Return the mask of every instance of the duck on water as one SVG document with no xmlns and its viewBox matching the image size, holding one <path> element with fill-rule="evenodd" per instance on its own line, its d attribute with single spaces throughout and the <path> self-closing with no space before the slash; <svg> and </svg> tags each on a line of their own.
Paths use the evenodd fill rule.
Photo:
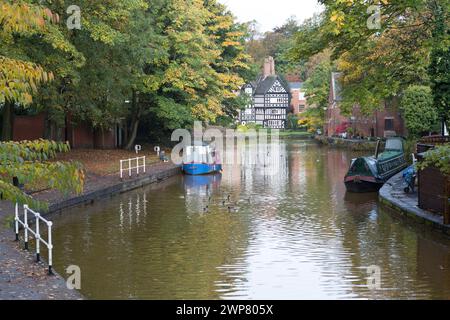
<svg viewBox="0 0 450 320">
<path fill-rule="evenodd" d="M 346 187 L 349 192 L 377 192 L 389 178 L 406 168 L 407 164 L 404 153 L 404 139 L 400 137 L 389 137 L 386 142 L 385 152 L 379 153 L 380 142 L 378 142 L 375 154 L 374 156 L 362 157 L 352 160 L 349 171 L 346 175 L 344 180 Z"/>
</svg>

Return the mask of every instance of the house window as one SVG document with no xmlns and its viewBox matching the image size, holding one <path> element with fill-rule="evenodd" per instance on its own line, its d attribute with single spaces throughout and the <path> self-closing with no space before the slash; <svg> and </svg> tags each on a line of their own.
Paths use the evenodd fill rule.
<svg viewBox="0 0 450 320">
<path fill-rule="evenodd" d="M 299 104 L 298 108 L 300 111 L 305 109 L 305 105 L 301 104 Z"/>
<path fill-rule="evenodd" d="M 305 93 L 303 92 L 299 92 L 299 100 L 305 100 Z"/>
<path fill-rule="evenodd" d="M 394 130 L 394 119 L 392 118 L 386 118 L 385 121 L 385 130 L 391 131 Z"/>
</svg>

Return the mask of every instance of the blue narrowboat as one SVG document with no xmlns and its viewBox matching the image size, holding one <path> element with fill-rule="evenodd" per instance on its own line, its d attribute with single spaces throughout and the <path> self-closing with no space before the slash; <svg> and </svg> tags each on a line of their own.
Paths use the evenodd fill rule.
<svg viewBox="0 0 450 320">
<path fill-rule="evenodd" d="M 220 172 L 222 171 L 222 165 L 217 151 L 209 145 L 204 145 L 202 146 L 188 146 L 184 148 L 183 157 L 182 169 L 185 174 L 192 175 L 202 175 Z"/>
</svg>

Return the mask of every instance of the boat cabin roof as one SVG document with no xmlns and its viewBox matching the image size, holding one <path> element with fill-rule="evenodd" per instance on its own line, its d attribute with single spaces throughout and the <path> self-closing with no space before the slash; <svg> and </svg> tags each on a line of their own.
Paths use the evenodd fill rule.
<svg viewBox="0 0 450 320">
<path fill-rule="evenodd" d="M 400 137 L 389 137 L 391 138 L 387 138 L 386 143 L 385 149 L 385 153 L 388 152 L 403 152 L 404 150 L 403 143 L 404 139 Z"/>
<path fill-rule="evenodd" d="M 205 145 L 201 146 L 186 146 L 184 151 L 186 155 L 195 154 L 207 154 L 212 153 L 214 152 L 214 148 L 209 145 Z"/>
</svg>

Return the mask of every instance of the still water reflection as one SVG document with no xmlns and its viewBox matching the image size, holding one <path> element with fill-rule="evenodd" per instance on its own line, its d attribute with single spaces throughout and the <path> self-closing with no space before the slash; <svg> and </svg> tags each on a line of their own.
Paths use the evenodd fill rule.
<svg viewBox="0 0 450 320">
<path fill-rule="evenodd" d="M 254 174 L 256 168 L 249 166 L 226 167 L 223 175 L 196 177 L 178 176 L 159 184 L 101 201 L 89 206 L 73 209 L 61 216 L 54 216 L 55 228 L 54 237 L 56 270 L 62 274 L 69 264 L 80 265 L 82 273 L 82 293 L 89 298 L 100 299 L 231 299 L 236 298 L 265 299 L 333 299 L 450 298 L 450 240 L 395 219 L 377 204 L 377 194 L 347 195 L 342 181 L 353 154 L 345 151 L 322 148 L 310 142 L 282 142 L 280 169 L 277 175 Z M 373 265 L 381 266 L 381 290 L 369 290 L 366 285 L 367 267 Z M 228 194 L 232 203 L 227 203 Z"/>
</svg>

